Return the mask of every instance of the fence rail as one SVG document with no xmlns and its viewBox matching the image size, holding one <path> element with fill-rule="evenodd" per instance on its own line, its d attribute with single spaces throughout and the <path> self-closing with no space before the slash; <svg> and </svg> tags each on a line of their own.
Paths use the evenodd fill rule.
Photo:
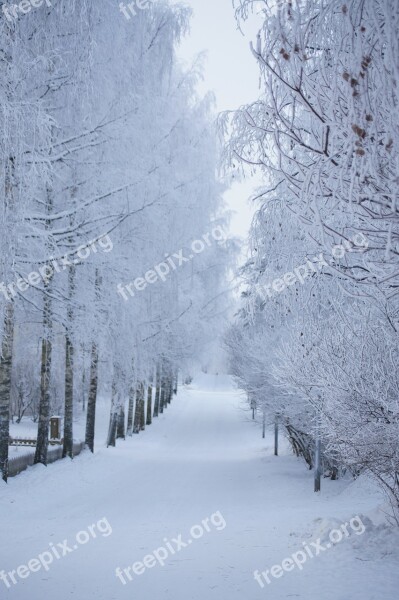
<svg viewBox="0 0 399 600">
<path fill-rule="evenodd" d="M 9 440 L 9 446 L 22 447 L 36 447 L 37 439 L 35 438 L 14 438 L 10 437 Z M 53 446 L 56 445 L 62 445 L 64 441 L 62 437 L 61 439 L 49 439 L 49 445 Z"/>
<path fill-rule="evenodd" d="M 8 465 L 8 476 L 11 477 L 18 475 L 18 474 L 34 464 L 34 452 L 10 459 Z M 62 458 L 63 447 L 59 446 L 48 450 L 47 460 L 48 464 L 55 462 Z M 73 452 L 74 456 L 79 455 L 84 448 L 85 444 L 84 442 L 74 442 L 73 447 Z"/>
</svg>

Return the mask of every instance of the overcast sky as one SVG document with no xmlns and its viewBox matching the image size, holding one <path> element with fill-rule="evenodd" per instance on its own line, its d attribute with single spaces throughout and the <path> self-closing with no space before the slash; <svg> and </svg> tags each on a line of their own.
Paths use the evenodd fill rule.
<svg viewBox="0 0 399 600">
<path fill-rule="evenodd" d="M 255 38 L 257 29 L 257 22 L 255 17 L 248 23 L 243 25 L 244 36 L 238 29 L 231 0 L 185 0 L 185 4 L 190 5 L 194 11 L 190 35 L 184 40 L 178 54 L 185 60 L 190 61 L 202 51 L 206 51 L 207 57 L 205 64 L 205 78 L 200 90 L 213 90 L 216 96 L 218 111 L 234 109 L 243 104 L 255 100 L 259 94 L 258 83 L 259 74 L 257 65 L 249 49 L 249 42 Z M 246 237 L 252 214 L 252 210 L 249 205 L 247 199 L 257 185 L 256 181 L 248 181 L 241 184 L 236 184 L 225 196 L 230 208 L 237 212 L 231 223 L 232 233 Z"/>
</svg>

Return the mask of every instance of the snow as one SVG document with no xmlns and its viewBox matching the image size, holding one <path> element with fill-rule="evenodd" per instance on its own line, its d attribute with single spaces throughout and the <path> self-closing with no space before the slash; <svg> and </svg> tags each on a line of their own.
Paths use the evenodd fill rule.
<svg viewBox="0 0 399 600">
<path fill-rule="evenodd" d="M 385 519 L 387 508 L 373 483 L 367 479 L 331 481 L 323 479 L 321 495 L 312 492 L 312 473 L 284 447 L 282 456 L 274 457 L 272 435 L 262 440 L 259 426 L 251 420 L 242 395 L 221 375 L 201 375 L 189 386 L 182 389 L 165 412 L 142 434 L 118 443 L 115 449 L 100 447 L 94 454 L 84 453 L 73 461 L 65 460 L 46 467 L 38 465 L 0 486 L 0 570 L 11 571 L 49 549 L 49 545 L 74 540 L 77 533 L 105 518 L 112 527 L 112 535 L 100 535 L 58 560 L 54 560 L 48 571 L 41 569 L 7 589 L 0 580 L 0 597 L 20 600 L 41 598 L 114 600 L 161 598 L 165 600 L 255 600 L 268 597 L 278 600 L 294 597 L 306 600 L 392 600 L 397 598 L 398 583 L 399 534 Z M 367 529 L 363 535 L 353 535 L 322 554 L 307 561 L 302 570 L 295 569 L 261 589 L 253 575 L 255 570 L 263 571 L 281 563 L 311 540 L 327 539 L 329 531 L 356 516 L 360 516 Z M 168 559 L 163 567 L 158 564 L 124 585 L 115 575 L 116 567 L 127 568 L 180 534 L 187 540 L 190 528 L 220 510 L 227 526 L 219 531 L 215 527 Z"/>
</svg>

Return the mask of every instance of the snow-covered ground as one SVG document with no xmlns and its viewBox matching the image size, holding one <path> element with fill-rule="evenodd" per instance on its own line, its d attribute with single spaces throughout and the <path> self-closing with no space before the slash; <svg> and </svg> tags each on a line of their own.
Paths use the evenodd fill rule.
<svg viewBox="0 0 399 600">
<path fill-rule="evenodd" d="M 316 496 L 312 490 L 312 476 L 303 464 L 286 451 L 278 458 L 272 456 L 272 437 L 262 440 L 259 429 L 250 419 L 239 393 L 221 376 L 201 376 L 188 388 L 183 389 L 164 414 L 143 434 L 119 443 L 115 449 L 100 448 L 94 455 L 84 454 L 72 461 L 60 461 L 48 467 L 36 466 L 0 486 L 0 568 L 9 573 L 46 552 L 53 553 L 53 561 L 46 570 L 36 561 L 30 562 L 32 573 L 20 568 L 15 577 L 18 583 L 9 587 L 0 580 L 0 598 L 37 600 L 44 597 L 60 600 L 121 600 L 134 598 L 172 600 L 243 600 L 301 598 L 305 600 L 393 600 L 399 596 L 399 535 L 385 521 L 381 498 L 373 485 L 364 478 L 354 482 L 323 481 L 323 492 Z M 349 528 L 351 536 L 306 562 L 302 567 L 285 572 L 262 589 L 253 577 L 254 570 L 269 571 L 318 538 L 327 546 L 329 532 L 359 515 L 367 530 L 360 536 Z M 139 574 L 116 576 L 116 568 L 125 569 L 161 548 L 170 554 L 162 568 L 158 563 Z M 177 549 L 179 534 L 187 546 Z M 49 554 L 44 554 L 43 563 L 50 562 Z M 144 569 L 136 564 L 137 574 Z"/>
</svg>

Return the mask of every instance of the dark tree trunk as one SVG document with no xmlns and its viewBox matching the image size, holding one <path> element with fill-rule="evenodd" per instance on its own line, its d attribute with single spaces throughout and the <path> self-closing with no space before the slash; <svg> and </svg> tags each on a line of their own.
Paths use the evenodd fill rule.
<svg viewBox="0 0 399 600">
<path fill-rule="evenodd" d="M 173 378 L 172 374 L 171 374 L 168 380 L 167 387 L 167 403 L 170 404 L 171 404 L 172 399 L 173 395 Z"/>
<path fill-rule="evenodd" d="M 90 367 L 89 393 L 87 406 L 86 421 L 85 444 L 93 454 L 94 451 L 95 431 L 96 406 L 98 383 L 98 350 L 97 345 L 93 342 L 91 348 Z M 95 276 L 95 293 L 97 297 L 99 297 L 101 280 L 98 269 L 97 268 Z"/>
<path fill-rule="evenodd" d="M 179 373 L 178 369 L 175 370 L 174 381 L 173 394 L 176 395 L 177 395 L 178 389 L 178 373 Z"/>
<path fill-rule="evenodd" d="M 90 384 L 86 420 L 86 428 L 85 443 L 92 453 L 94 451 L 95 425 L 97 392 L 98 382 L 98 353 L 96 344 L 93 342 L 91 351 Z"/>
<path fill-rule="evenodd" d="M 14 333 L 14 304 L 12 298 L 5 307 L 4 316 L 4 327 L 0 359 L 0 476 L 7 483 L 8 471 L 9 429 L 11 398 L 11 383 Z M 14 136 L 10 134 L 8 143 L 3 138 L 2 159 L 2 169 L 4 177 L 4 187 L 2 191 L 2 205 L 1 209 L 3 224 L 12 223 L 12 216 L 15 210 L 15 203 L 14 190 L 18 188 L 18 183 L 15 179 L 15 146 L 13 149 Z M 12 53 L 8 52 L 7 48 L 13 37 L 13 29 L 5 26 L 2 32 L 2 66 L 4 73 L 10 75 L 12 66 Z M 5 88 L 5 97 L 12 102 L 13 96 L 13 86 Z M 13 253 L 10 247 L 10 259 L 13 260 Z M 0 9 L 5 2 L 1 1 Z M 2 240 L 6 245 L 8 240 Z M 12 237 L 13 233 L 11 228 L 10 232 Z"/>
<path fill-rule="evenodd" d="M 117 421 L 117 439 L 125 439 L 125 408 L 123 403 L 122 403 L 119 409 Z"/>
<path fill-rule="evenodd" d="M 165 382 L 163 378 L 161 378 L 161 386 L 160 399 L 160 403 L 159 412 L 162 414 L 164 412 L 165 402 Z"/>
<path fill-rule="evenodd" d="M 315 463 L 314 472 L 314 492 L 320 492 L 321 488 L 321 441 L 319 436 L 317 436 L 315 444 L 315 458 L 314 465 Z"/>
<path fill-rule="evenodd" d="M 10 404 L 11 386 L 12 356 L 13 348 L 14 326 L 14 307 L 11 301 L 6 307 L 5 311 L 4 328 L 0 360 L 0 474 L 3 480 L 7 482 L 8 472 L 8 459 L 9 437 Z"/>
<path fill-rule="evenodd" d="M 34 464 L 40 463 L 47 466 L 47 458 L 49 434 L 49 429 L 50 407 L 51 402 L 50 393 L 50 385 L 52 354 L 52 343 L 50 338 L 51 334 L 51 303 L 49 296 L 45 296 L 44 303 L 44 329 L 42 341 L 41 356 L 41 376 L 38 432 Z"/>
<path fill-rule="evenodd" d="M 160 411 L 162 414 L 167 407 L 167 379 L 168 375 L 167 370 L 167 364 L 165 358 L 162 362 L 161 371 L 161 388 L 160 407 Z"/>
<path fill-rule="evenodd" d="M 74 296 L 75 286 L 75 266 L 70 266 L 68 276 L 68 297 L 67 318 L 65 348 L 65 388 L 64 411 L 64 430 L 63 459 L 67 456 L 73 459 L 73 414 L 74 392 L 74 350 L 72 338 L 73 325 L 74 317 L 72 305 L 72 301 Z M 73 239 L 71 237 L 68 242 L 73 243 Z M 71 217 L 71 229 L 73 225 L 73 220 Z"/>
<path fill-rule="evenodd" d="M 156 388 L 154 406 L 154 417 L 158 417 L 159 415 L 160 401 L 160 370 L 159 365 L 157 365 L 156 374 Z"/>
<path fill-rule="evenodd" d="M 47 466 L 47 459 L 49 432 L 49 424 L 51 400 L 50 395 L 50 386 L 52 355 L 52 320 L 51 289 L 51 278 L 45 280 L 44 287 L 45 293 L 43 303 L 43 333 L 41 353 L 41 376 L 38 431 L 34 464 L 40 463 Z M 48 186 L 47 191 L 47 196 L 46 213 L 47 217 L 45 227 L 46 231 L 49 232 L 51 228 L 51 222 L 49 218 L 52 212 L 53 204 L 52 191 Z"/>
<path fill-rule="evenodd" d="M 43 337 L 42 341 L 41 376 L 40 396 L 39 413 L 39 419 L 37 440 L 34 464 L 40 463 L 46 465 L 47 465 L 47 457 L 49 433 L 50 403 L 50 383 L 51 361 L 52 352 L 51 341 Z"/>
<path fill-rule="evenodd" d="M 118 368 L 114 367 L 114 372 L 112 384 L 112 389 L 111 404 L 109 426 L 108 434 L 107 439 L 107 447 L 111 446 L 115 447 L 117 437 L 118 417 L 119 409 L 117 400 L 118 392 L 118 382 L 116 378 L 117 374 L 117 369 Z"/>
<path fill-rule="evenodd" d="M 135 393 L 135 389 L 133 385 L 130 387 L 129 396 L 128 415 L 127 430 L 127 434 L 128 436 L 132 436 L 133 432 L 133 421 L 134 409 Z"/>
<path fill-rule="evenodd" d="M 107 441 L 107 447 L 112 446 L 110 447 L 115 447 L 116 445 L 117 420 L 117 414 L 116 412 L 112 412 L 110 417 L 110 421 L 108 434 Z"/>
<path fill-rule="evenodd" d="M 136 405 L 134 419 L 133 433 L 138 434 L 143 428 L 143 423 L 145 422 L 144 409 L 144 384 L 140 382 L 137 386 L 136 395 Z"/>
<path fill-rule="evenodd" d="M 65 375 L 65 397 L 64 420 L 64 432 L 63 453 L 63 457 L 70 456 L 68 457 L 73 458 L 73 357 L 74 349 L 68 333 L 67 332 L 66 339 Z"/>
<path fill-rule="evenodd" d="M 152 382 L 148 387 L 147 406 L 147 410 L 146 425 L 148 426 L 152 424 L 152 391 L 153 393 Z"/>
<path fill-rule="evenodd" d="M 83 389 L 82 398 L 82 411 L 85 412 L 86 408 L 86 399 L 87 395 L 86 384 L 86 375 L 85 362 L 84 351 L 83 349 L 82 359 L 82 363 L 83 367 L 82 372 L 82 391 Z"/>
</svg>

